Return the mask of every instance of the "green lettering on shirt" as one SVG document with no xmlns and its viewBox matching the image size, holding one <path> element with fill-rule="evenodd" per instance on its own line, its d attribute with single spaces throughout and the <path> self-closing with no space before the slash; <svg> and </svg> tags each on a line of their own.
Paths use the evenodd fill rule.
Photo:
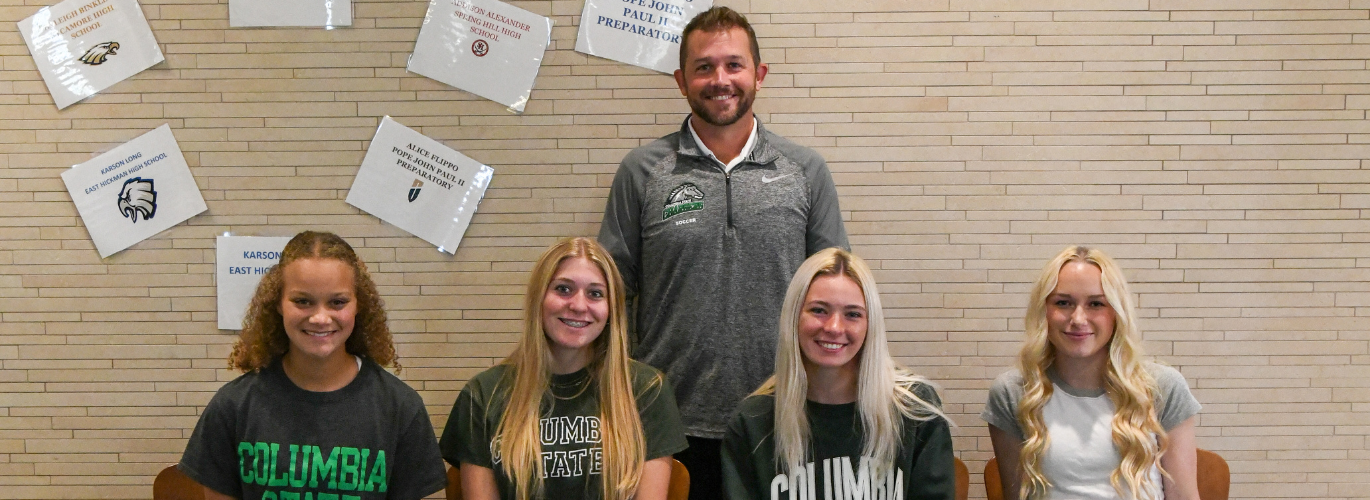
<svg viewBox="0 0 1370 500">
<path fill-rule="evenodd" d="M 279 494 L 279 500 L 300 500 L 301 496 L 300 492 L 281 491 Z"/>
<path fill-rule="evenodd" d="M 388 477 L 385 450 L 377 450 L 377 455 L 375 463 L 373 464 L 369 479 L 367 480 L 366 491 L 378 491 L 384 494 L 387 490 L 387 483 Z"/>
<path fill-rule="evenodd" d="M 339 500 L 339 495 L 334 493 L 325 493 L 321 492 L 317 494 L 316 500 Z"/>
<path fill-rule="evenodd" d="M 255 482 L 255 475 L 254 471 L 249 465 L 248 460 L 255 460 L 253 451 L 254 451 L 253 443 L 243 442 L 239 442 L 238 449 L 240 474 L 240 478 L 243 483 L 251 483 Z"/>
<path fill-rule="evenodd" d="M 289 483 L 291 487 L 300 488 L 306 484 L 308 477 L 308 466 L 311 447 L 308 444 L 302 447 L 292 443 L 289 447 L 290 456 L 289 473 Z M 296 478 L 297 462 L 297 453 L 302 452 L 302 459 L 299 463 L 300 476 Z"/>
<path fill-rule="evenodd" d="M 278 461 L 280 444 L 276 443 L 270 443 L 270 459 L 269 480 L 267 485 L 272 487 L 285 486 L 289 484 L 288 478 L 283 475 L 278 475 Z"/>
<path fill-rule="evenodd" d="M 264 442 L 255 442 L 253 469 L 256 475 L 255 483 L 261 486 L 266 486 L 268 481 L 269 475 L 268 470 L 270 466 L 269 462 L 271 454 L 271 448 L 269 444 Z"/>
<path fill-rule="evenodd" d="M 276 493 L 269 490 L 267 490 L 262 493 L 261 500 L 280 500 Z"/>
<path fill-rule="evenodd" d="M 323 454 L 318 446 L 313 446 L 313 458 L 311 462 L 309 477 L 310 475 L 309 488 L 317 488 L 319 484 L 318 480 L 321 476 L 327 481 L 326 486 L 327 489 L 337 489 L 338 460 L 340 448 L 336 447 L 332 449 L 326 460 L 323 458 Z M 324 493 L 320 493 L 318 500 L 328 500 L 323 497 Z M 337 500 L 334 494 L 332 500 Z"/>
<path fill-rule="evenodd" d="M 340 457 L 337 489 L 348 491 L 356 490 L 359 482 L 359 477 L 360 454 L 358 448 L 346 447 L 341 447 L 341 457 Z"/>
</svg>

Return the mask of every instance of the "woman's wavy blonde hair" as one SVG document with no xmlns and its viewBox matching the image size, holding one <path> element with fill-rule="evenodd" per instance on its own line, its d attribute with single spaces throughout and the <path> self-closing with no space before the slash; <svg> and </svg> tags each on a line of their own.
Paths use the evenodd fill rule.
<svg viewBox="0 0 1370 500">
<path fill-rule="evenodd" d="M 524 300 L 524 333 L 515 349 L 502 363 L 510 366 L 500 385 L 508 388 L 508 401 L 495 434 L 496 444 L 504 472 L 516 488 L 516 499 L 543 498 L 543 466 L 539 424 L 540 417 L 551 410 L 549 348 L 543 322 L 543 300 L 560 264 L 568 259 L 584 258 L 596 265 L 606 278 L 609 315 L 604 331 L 592 343 L 593 358 L 587 367 L 592 381 L 598 385 L 602 448 L 601 473 L 604 500 L 626 500 L 634 496 L 641 478 L 645 454 L 645 440 L 632 384 L 626 327 L 624 284 L 612 257 L 594 240 L 579 237 L 560 240 L 544 252 L 531 271 Z"/>
<path fill-rule="evenodd" d="M 1052 483 L 1041 472 L 1042 459 L 1050 441 L 1042 416 L 1044 406 L 1053 394 L 1053 386 L 1046 372 L 1055 360 L 1056 351 L 1049 339 L 1046 309 L 1049 296 L 1055 290 L 1062 267 L 1071 262 L 1086 262 L 1100 269 L 1102 285 L 1106 298 L 1115 315 L 1115 327 L 1108 349 L 1108 360 L 1103 386 L 1115 408 L 1112 424 L 1112 438 L 1121 458 L 1120 466 L 1110 475 L 1110 483 L 1121 498 L 1158 500 L 1159 492 L 1147 485 L 1150 467 L 1160 467 L 1160 457 L 1168 447 L 1168 439 L 1156 415 L 1154 399 L 1158 384 L 1143 365 L 1141 343 L 1133 299 L 1123 273 L 1117 264 L 1100 250 L 1081 246 L 1072 246 L 1062 251 L 1045 266 L 1032 289 L 1025 317 L 1026 340 L 1019 354 L 1018 367 L 1024 380 L 1024 394 L 1015 415 L 1026 436 L 1020 458 L 1024 472 L 1020 497 L 1028 500 L 1043 497 Z"/>
<path fill-rule="evenodd" d="M 783 470 L 792 471 L 804 466 L 810 456 L 811 431 L 806 412 L 808 381 L 798 337 L 798 325 L 812 281 L 821 276 L 844 276 L 856 283 L 862 291 L 867 311 L 867 333 L 858 357 L 859 363 L 857 395 L 857 408 L 864 437 L 861 452 L 881 468 L 892 464 L 901 442 L 902 417 L 923 421 L 940 418 L 949 420 L 938 406 L 917 396 L 911 389 L 915 384 L 929 382 L 897 364 L 889 353 L 880 297 L 871 270 L 861 258 L 834 246 L 816 253 L 803 262 L 790 282 L 781 311 L 775 373 L 753 394 L 774 394 L 776 459 Z M 871 477 L 881 477 L 888 471 L 878 470 Z"/>
<path fill-rule="evenodd" d="M 285 330 L 281 310 L 285 268 L 299 259 L 334 259 L 344 262 L 352 269 L 357 305 L 354 328 L 345 345 L 346 352 L 369 359 L 382 366 L 392 367 L 398 372 L 400 367 L 381 298 L 364 264 L 349 244 L 336 234 L 326 232 L 304 231 L 292 238 L 281 252 L 279 262 L 268 270 L 259 283 L 249 306 L 240 335 L 229 358 L 229 367 L 246 373 L 259 370 L 269 365 L 289 350 L 290 342 Z"/>
</svg>

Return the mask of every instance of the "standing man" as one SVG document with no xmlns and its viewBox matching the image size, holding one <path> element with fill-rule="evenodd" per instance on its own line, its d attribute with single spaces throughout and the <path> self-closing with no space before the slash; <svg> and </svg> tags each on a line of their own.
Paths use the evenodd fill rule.
<svg viewBox="0 0 1370 500">
<path fill-rule="evenodd" d="M 721 499 L 720 443 L 737 404 L 772 374 L 781 303 L 793 273 L 809 255 L 832 246 L 848 247 L 835 189 L 824 160 L 817 153 L 765 130 L 750 109 L 769 68 L 761 61 L 755 33 L 744 16 L 726 7 L 714 7 L 696 16 L 684 29 L 676 81 L 692 112 L 678 131 L 628 153 L 615 175 L 598 240 L 613 254 L 630 295 L 636 295 L 637 345 L 632 356 L 663 371 L 675 388 L 690 447 L 676 457 L 691 471 L 691 499 Z"/>
</svg>

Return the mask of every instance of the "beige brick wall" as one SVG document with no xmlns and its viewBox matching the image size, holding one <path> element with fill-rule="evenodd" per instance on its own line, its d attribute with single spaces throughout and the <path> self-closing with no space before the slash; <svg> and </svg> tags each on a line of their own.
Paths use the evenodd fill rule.
<svg viewBox="0 0 1370 500">
<path fill-rule="evenodd" d="M 820 151 L 831 163 L 854 250 L 878 268 L 897 356 L 943 384 L 959 453 L 975 472 L 971 497 L 983 497 L 978 471 L 992 452 L 979 414 L 989 381 L 1009 364 L 1017 346 L 1027 283 L 1046 259 L 1068 243 L 1098 244 L 1122 260 L 1138 294 L 1149 352 L 1183 371 L 1202 403 L 1198 443 L 1230 460 L 1235 498 L 1367 498 L 1370 487 L 1370 127 L 1370 0 L 717 0 L 751 14 L 772 70 L 756 110 L 771 129 Z M 628 149 L 675 130 L 687 109 L 669 77 L 573 52 L 582 0 L 512 2 L 554 19 L 553 41 L 524 115 L 403 70 L 427 2 L 356 0 L 352 29 L 228 29 L 225 0 L 144 0 L 143 6 L 168 61 L 66 111 L 57 112 L 14 25 L 48 0 L 0 0 L 0 421 L 0 498 L 147 498 L 155 471 L 177 460 L 196 417 L 215 389 L 236 375 L 223 368 L 233 334 L 215 329 L 214 235 L 288 235 L 307 227 L 337 231 L 359 247 L 383 288 L 406 368 L 402 377 L 422 392 L 439 427 L 463 382 L 512 348 L 524 273 L 542 248 L 562 235 L 594 235 L 615 166 Z M 454 258 L 343 202 L 379 117 L 387 114 L 495 168 L 494 183 Z M 63 169 L 164 123 L 173 128 L 209 207 L 208 212 L 105 260 L 99 259 L 58 176 Z"/>
</svg>

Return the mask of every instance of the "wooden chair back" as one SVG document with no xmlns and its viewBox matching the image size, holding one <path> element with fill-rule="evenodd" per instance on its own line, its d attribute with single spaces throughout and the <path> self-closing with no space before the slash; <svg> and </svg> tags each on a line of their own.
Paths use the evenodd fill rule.
<svg viewBox="0 0 1370 500">
<path fill-rule="evenodd" d="M 1197 453 L 1197 478 L 1200 500 L 1228 500 L 1230 489 L 1230 470 L 1228 465 L 1222 457 L 1215 453 L 1207 450 L 1199 449 Z"/>
<path fill-rule="evenodd" d="M 996 458 L 992 458 L 986 462 L 983 474 L 984 482 L 986 490 L 987 500 L 1003 500 L 1003 491 Z"/>
<path fill-rule="evenodd" d="M 969 480 L 969 474 L 967 466 L 961 459 L 954 457 L 955 475 L 955 496 L 956 500 L 967 500 L 968 496 Z"/>
<path fill-rule="evenodd" d="M 172 465 L 163 469 L 156 477 L 153 484 L 153 500 L 205 500 L 204 487 L 179 471 L 176 465 Z"/>
<path fill-rule="evenodd" d="M 690 481 L 689 472 L 682 463 L 672 458 L 672 467 L 667 500 L 688 500 Z M 462 500 L 461 481 L 460 469 L 448 466 L 447 471 L 448 484 L 446 490 L 446 500 Z M 195 500 L 203 500 L 202 496 Z M 179 497 L 174 500 L 181 500 Z M 959 499 L 964 500 L 964 496 Z"/>
<path fill-rule="evenodd" d="M 1198 449 L 1196 453 L 1197 457 L 1197 480 L 1200 500 L 1228 500 L 1230 491 L 1230 469 L 1225 460 L 1219 455 L 1208 450 Z M 984 479 L 987 495 L 987 500 L 1003 500 L 1002 484 L 997 465 L 997 460 L 993 458 L 986 463 L 984 474 Z"/>
<path fill-rule="evenodd" d="M 679 461 L 672 458 L 672 467 L 667 500 L 688 500 L 690 484 L 690 474 L 684 465 Z"/>
<path fill-rule="evenodd" d="M 448 483 L 445 492 L 445 496 L 446 500 L 462 500 L 461 479 L 461 475 L 459 469 L 449 465 L 447 468 L 447 475 Z"/>
</svg>

